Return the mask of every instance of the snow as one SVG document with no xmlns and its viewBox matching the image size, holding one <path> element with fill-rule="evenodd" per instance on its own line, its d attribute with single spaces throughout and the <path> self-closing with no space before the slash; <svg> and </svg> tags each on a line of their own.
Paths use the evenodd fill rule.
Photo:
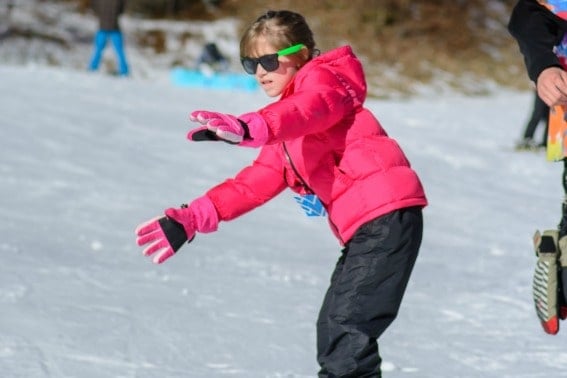
<svg viewBox="0 0 567 378">
<path fill-rule="evenodd" d="M 0 369 L 5 377 L 315 377 L 315 319 L 340 248 L 323 219 L 305 217 L 288 191 L 259 210 L 224 225 L 216 234 L 202 235 L 163 265 L 155 265 L 141 255 L 132 232 L 138 223 L 202 194 L 209 187 L 234 174 L 253 159 L 257 151 L 217 143 L 189 143 L 184 136 L 191 126 L 186 117 L 192 109 L 214 109 L 238 114 L 258 108 L 268 101 L 264 94 L 180 89 L 165 82 L 116 78 L 58 68 L 0 66 L 3 88 L 0 94 L 2 130 L 0 204 L 0 252 L 5 263 L 0 265 Z M 472 98 L 457 95 L 440 99 L 420 98 L 404 101 L 367 101 L 369 106 L 405 150 L 424 183 L 431 205 L 425 209 L 425 233 L 422 249 L 398 319 L 380 341 L 387 377 L 532 377 L 559 376 L 557 369 L 567 364 L 564 335 L 548 336 L 542 331 L 533 311 L 530 285 L 535 259 L 529 239 L 535 230 L 555 227 L 560 217 L 562 164 L 548 163 L 541 153 L 514 153 L 511 136 L 518 134 L 531 104 L 531 94 L 502 91 L 497 96 Z"/>
<path fill-rule="evenodd" d="M 256 211 L 221 226 L 217 234 L 201 235 L 163 265 L 152 264 L 135 244 L 134 229 L 139 223 L 202 194 L 206 189 L 235 173 L 255 157 L 257 151 L 218 143 L 189 143 L 184 136 L 193 125 L 186 118 L 193 109 L 209 109 L 238 114 L 259 108 L 270 100 L 263 94 L 176 88 L 160 75 L 122 79 L 69 67 L 48 67 L 36 62 L 19 65 L 4 61 L 0 66 L 0 257 L 0 373 L 5 378 L 79 377 L 84 378 L 186 378 L 300 378 L 316 376 L 315 320 L 340 248 L 324 219 L 305 217 L 289 190 Z M 458 94 L 366 102 L 392 136 L 401 144 L 424 184 L 431 205 L 424 210 L 425 228 L 422 248 L 399 315 L 380 340 L 385 378 L 472 377 L 566 377 L 565 329 L 556 336 L 545 335 L 536 317 L 531 297 L 531 282 L 535 259 L 530 239 L 535 231 L 557 227 L 563 195 L 560 163 L 547 163 L 543 153 L 513 152 L 513 143 L 520 136 L 531 107 L 532 93 L 499 90 L 486 97 L 469 97 Z"/>
<path fill-rule="evenodd" d="M 93 12 L 79 13 L 73 3 L 48 2 L 41 0 L 13 0 L 14 6 L 10 9 L 6 0 L 0 0 L 0 60 L 6 63 L 24 65 L 37 64 L 63 67 L 75 70 L 86 70 L 93 47 L 93 36 L 99 24 Z M 212 21 L 188 21 L 156 20 L 141 18 L 134 14 L 128 13 L 121 16 L 120 24 L 124 37 L 126 54 L 131 67 L 131 75 L 135 78 L 148 78 L 156 80 L 164 77 L 164 73 L 174 66 L 194 67 L 205 43 L 214 41 L 231 64 L 231 69 L 240 70 L 238 36 L 239 21 L 231 18 Z M 114 52 L 110 42 L 102 57 L 101 72 L 114 72 L 116 66 Z"/>
</svg>

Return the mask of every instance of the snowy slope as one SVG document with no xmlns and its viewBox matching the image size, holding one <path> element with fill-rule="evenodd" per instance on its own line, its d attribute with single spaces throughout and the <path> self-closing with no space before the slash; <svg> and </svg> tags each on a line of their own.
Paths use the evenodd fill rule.
<svg viewBox="0 0 567 378">
<path fill-rule="evenodd" d="M 218 233 L 200 236 L 167 263 L 157 267 L 141 255 L 133 231 L 138 223 L 202 194 L 205 189 L 234 174 L 256 156 L 254 150 L 213 143 L 189 143 L 185 139 L 188 112 L 201 108 L 240 113 L 256 109 L 267 102 L 265 95 L 174 88 L 166 82 L 122 79 L 55 68 L 0 66 L 0 130 L 0 257 L 0 371 L 5 378 L 206 377 L 315 377 L 317 368 L 315 357 L 315 318 L 340 248 L 323 220 L 304 217 L 289 192 L 235 222 L 223 224 Z M 513 153 L 512 146 L 528 114 L 531 94 L 504 92 L 485 98 L 468 98 L 457 95 L 440 99 L 420 98 L 409 101 L 368 102 L 390 134 L 399 140 L 423 180 L 431 205 L 426 209 L 424 243 L 398 319 L 380 340 L 386 377 L 567 377 L 565 331 L 556 336 L 545 335 L 537 322 L 530 295 L 531 277 L 535 259 L 530 243 L 533 230 L 556 227 L 562 198 L 560 164 L 546 162 L 542 153 Z"/>
<path fill-rule="evenodd" d="M 9 37 L 0 40 L 0 254 L 4 263 L 0 265 L 0 376 L 9 378 L 204 377 L 299 378 L 316 376 L 314 321 L 340 248 L 323 220 L 305 217 L 288 192 L 240 220 L 222 225 L 219 233 L 201 236 L 161 267 L 142 257 L 132 232 L 138 223 L 202 194 L 207 188 L 230 176 L 254 158 L 256 151 L 219 144 L 186 142 L 187 113 L 200 108 L 240 113 L 256 109 L 267 102 L 265 95 L 173 88 L 167 81 L 167 68 L 176 63 L 191 64 L 203 41 L 214 40 L 233 58 L 237 55 L 234 21 L 187 23 L 123 19 L 133 76 L 126 80 L 81 72 L 87 63 L 96 22 L 91 14 L 78 15 L 58 3 L 18 0 L 9 20 L 0 15 L 0 36 L 7 36 L 12 28 L 48 35 L 59 43 Z M 542 153 L 515 153 L 511 146 L 520 135 L 531 107 L 531 94 L 495 90 L 491 97 L 469 98 L 458 95 L 425 96 L 406 101 L 368 101 L 390 134 L 399 140 L 423 181 L 431 204 L 425 211 L 425 232 L 423 246 L 399 316 L 381 340 L 385 377 L 567 377 L 567 355 L 564 329 L 556 337 L 544 334 L 535 317 L 530 290 L 534 258 L 530 240 L 535 229 L 554 228 L 558 222 L 562 197 L 561 164 L 546 162 Z M 164 30 L 169 51 L 158 55 L 134 45 L 138 33 L 155 29 Z M 112 70 L 112 50 L 105 52 L 105 70 Z M 57 64 L 61 68 L 43 68 L 47 64 Z M 181 38 L 188 31 L 195 39 Z M 441 81 L 436 88 L 447 91 Z"/>
</svg>

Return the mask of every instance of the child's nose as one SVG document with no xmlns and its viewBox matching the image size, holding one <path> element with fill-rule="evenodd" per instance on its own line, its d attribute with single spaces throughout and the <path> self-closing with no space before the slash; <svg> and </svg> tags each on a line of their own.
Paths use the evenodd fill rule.
<svg viewBox="0 0 567 378">
<path fill-rule="evenodd" d="M 261 64 L 259 64 L 257 65 L 256 74 L 258 76 L 262 76 L 266 74 L 267 72 Z"/>
</svg>

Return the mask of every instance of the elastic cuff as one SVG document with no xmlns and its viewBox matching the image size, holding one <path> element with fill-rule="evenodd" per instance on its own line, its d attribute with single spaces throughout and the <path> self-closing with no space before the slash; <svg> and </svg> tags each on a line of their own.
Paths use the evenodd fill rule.
<svg viewBox="0 0 567 378">
<path fill-rule="evenodd" d="M 217 230 L 219 221 L 218 214 L 215 207 L 213 203 L 208 196 L 205 195 L 198 198 L 191 202 L 189 208 L 193 214 L 195 225 L 196 230 L 202 233 L 208 233 L 213 232 Z"/>
<path fill-rule="evenodd" d="M 256 112 L 244 114 L 238 117 L 239 121 L 246 123 L 248 127 L 248 133 L 251 139 L 245 139 L 238 145 L 249 147 L 260 147 L 266 144 L 269 138 L 268 126 L 267 126 L 266 122 L 262 116 Z"/>
</svg>

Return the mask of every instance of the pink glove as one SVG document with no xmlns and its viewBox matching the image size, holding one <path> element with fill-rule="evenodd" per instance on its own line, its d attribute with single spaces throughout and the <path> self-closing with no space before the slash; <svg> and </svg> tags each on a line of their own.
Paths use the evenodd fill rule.
<svg viewBox="0 0 567 378">
<path fill-rule="evenodd" d="M 149 243 L 142 253 L 147 256 L 155 254 L 153 262 L 159 264 L 171 257 L 187 241 L 192 241 L 196 232 L 209 233 L 217 230 L 219 221 L 217 212 L 211 200 L 205 195 L 194 200 L 188 207 L 186 206 L 179 209 L 170 208 L 165 211 L 166 216 L 152 219 L 136 227 L 137 243 L 140 247 Z"/>
<path fill-rule="evenodd" d="M 190 120 L 204 125 L 197 128 L 188 133 L 187 138 L 193 141 L 200 141 L 221 140 L 233 144 L 250 147 L 259 147 L 265 144 L 268 139 L 268 129 L 265 121 L 262 116 L 254 112 L 244 114 L 238 117 L 228 114 L 200 110 L 190 113 Z"/>
</svg>

